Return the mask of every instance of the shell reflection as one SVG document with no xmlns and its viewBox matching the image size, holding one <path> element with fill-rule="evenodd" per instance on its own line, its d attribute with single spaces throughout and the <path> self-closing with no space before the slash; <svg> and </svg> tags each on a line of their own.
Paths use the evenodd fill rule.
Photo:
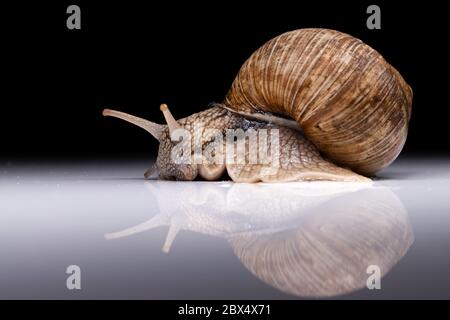
<svg viewBox="0 0 450 320">
<path fill-rule="evenodd" d="M 107 239 L 119 238 L 168 224 L 169 230 L 162 250 L 168 252 L 179 230 L 188 230 L 225 238 L 229 241 L 236 255 L 247 269 L 264 282 L 286 293 L 306 297 L 319 297 L 340 295 L 365 287 L 368 276 L 366 270 L 369 265 L 379 265 L 383 277 L 403 257 L 413 242 L 413 234 L 406 210 L 394 193 L 387 188 L 353 184 L 327 182 L 274 184 L 185 183 L 150 181 L 145 184 L 156 199 L 158 213 L 146 222 L 121 231 L 105 235 Z"/>
</svg>

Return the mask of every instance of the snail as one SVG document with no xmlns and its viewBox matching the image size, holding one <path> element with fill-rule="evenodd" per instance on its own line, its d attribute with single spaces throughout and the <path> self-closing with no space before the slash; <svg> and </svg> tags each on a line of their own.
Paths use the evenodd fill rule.
<svg viewBox="0 0 450 320">
<path fill-rule="evenodd" d="M 193 180 L 199 176 L 207 180 L 217 180 L 226 172 L 234 182 L 280 182 L 310 180 L 369 181 L 371 177 L 394 161 L 402 149 L 407 137 L 412 101 L 412 90 L 397 70 L 393 67 L 376 51 L 358 39 L 335 30 L 315 28 L 289 31 L 270 40 L 254 52 L 241 68 L 222 103 L 212 103 L 208 109 L 176 121 L 165 104 L 160 106 L 168 125 L 162 125 L 114 110 L 105 109 L 102 115 L 117 117 L 132 123 L 146 130 L 159 140 L 160 144 L 156 162 L 145 174 L 146 178 L 157 176 L 161 179 L 174 180 Z M 212 154 L 225 153 L 227 161 L 210 161 L 206 158 L 200 163 L 189 161 L 173 161 L 173 150 L 191 143 L 198 138 L 203 151 L 213 148 Z M 268 142 L 262 138 L 253 143 L 245 136 L 234 139 L 245 143 L 245 161 L 238 162 L 236 156 L 228 156 L 225 140 L 225 131 L 239 129 L 245 132 L 264 132 L 273 139 Z M 279 150 L 276 157 L 260 157 L 258 162 L 247 161 L 251 152 L 262 148 L 261 141 L 265 143 L 265 148 L 270 151 Z M 222 136 L 209 136 L 200 128 L 215 128 Z M 192 156 L 192 149 L 182 147 L 182 158 Z M 190 135 L 183 138 L 176 134 L 179 129 L 187 131 Z"/>
</svg>

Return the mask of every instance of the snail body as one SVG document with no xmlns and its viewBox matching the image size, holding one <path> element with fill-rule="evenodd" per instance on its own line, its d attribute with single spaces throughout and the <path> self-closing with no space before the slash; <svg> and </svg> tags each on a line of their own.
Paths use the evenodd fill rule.
<svg viewBox="0 0 450 320">
<path fill-rule="evenodd" d="M 236 182 L 319 180 L 362 181 L 389 165 L 399 154 L 406 140 L 412 104 L 412 90 L 397 71 L 376 51 L 358 39 L 337 31 L 326 29 L 300 29 L 285 33 L 269 41 L 253 53 L 241 68 L 223 102 L 183 119 L 175 120 L 165 105 L 161 107 L 168 125 L 160 125 L 116 111 L 106 109 L 103 114 L 121 118 L 144 128 L 161 142 L 156 163 L 146 175 L 156 174 L 163 179 L 192 180 L 199 175 L 208 180 L 217 180 L 225 171 Z M 204 130 L 199 130 L 195 123 L 201 123 L 202 127 L 213 128 L 224 134 L 227 129 L 269 134 L 276 133 L 279 152 L 278 158 L 260 163 L 236 162 L 232 156 L 222 163 L 207 161 L 200 163 L 173 163 L 171 153 L 176 145 L 189 143 L 200 137 L 202 151 L 213 143 L 223 144 L 226 139 L 213 139 L 205 136 Z M 246 160 L 252 149 L 260 149 L 261 138 L 252 145 L 244 135 L 245 155 Z M 173 135 L 178 128 L 190 131 L 190 138 L 174 142 Z M 275 145 L 273 141 L 266 147 L 273 152 Z"/>
</svg>

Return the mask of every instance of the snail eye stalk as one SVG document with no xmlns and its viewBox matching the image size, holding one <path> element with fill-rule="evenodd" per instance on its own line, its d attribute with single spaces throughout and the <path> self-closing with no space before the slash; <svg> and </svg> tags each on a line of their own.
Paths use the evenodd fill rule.
<svg viewBox="0 0 450 320">
<path fill-rule="evenodd" d="M 121 119 L 128 122 L 133 124 L 147 131 L 154 137 L 159 141 L 160 139 L 161 133 L 164 127 L 164 126 L 129 114 L 114 110 L 108 109 L 104 109 L 102 113 L 104 117 L 105 116 L 109 116 Z"/>
<path fill-rule="evenodd" d="M 171 113 L 167 105 L 165 104 L 161 104 L 160 109 L 163 113 L 165 119 L 169 128 L 170 135 L 172 135 L 176 129 L 182 128 L 181 127 L 177 122 Z"/>
</svg>

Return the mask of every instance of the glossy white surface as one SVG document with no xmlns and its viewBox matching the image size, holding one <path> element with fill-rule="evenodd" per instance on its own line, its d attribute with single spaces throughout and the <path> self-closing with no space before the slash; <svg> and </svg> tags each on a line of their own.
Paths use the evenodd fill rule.
<svg viewBox="0 0 450 320">
<path fill-rule="evenodd" d="M 0 163 L 0 298 L 173 298 L 186 299 L 209 298 L 244 298 L 255 299 L 318 297 L 361 298 L 450 298 L 450 160 L 400 159 L 380 175 L 372 185 L 328 182 L 253 185 L 228 182 L 178 182 L 146 181 L 141 176 L 149 164 L 142 162 L 27 165 L 16 163 Z M 67 290 L 65 269 L 72 263 L 81 267 L 82 290 Z M 366 289 L 367 265 L 379 265 L 383 274 L 381 291 Z"/>
</svg>

